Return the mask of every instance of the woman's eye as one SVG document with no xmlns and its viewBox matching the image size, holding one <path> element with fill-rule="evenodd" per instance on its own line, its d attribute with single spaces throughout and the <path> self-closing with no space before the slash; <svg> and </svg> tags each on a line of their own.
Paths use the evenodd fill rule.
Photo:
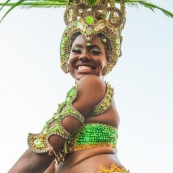
<svg viewBox="0 0 173 173">
<path fill-rule="evenodd" d="M 81 49 L 75 48 L 74 49 L 73 47 L 72 52 L 77 53 L 81 53 L 82 52 Z"/>
<path fill-rule="evenodd" d="M 90 51 L 91 53 L 95 55 L 98 55 L 102 52 L 100 50 L 94 49 Z"/>
</svg>

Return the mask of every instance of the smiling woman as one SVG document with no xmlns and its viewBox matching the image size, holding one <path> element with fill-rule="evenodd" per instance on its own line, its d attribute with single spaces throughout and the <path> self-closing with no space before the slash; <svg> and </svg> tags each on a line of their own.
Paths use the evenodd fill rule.
<svg viewBox="0 0 173 173">
<path fill-rule="evenodd" d="M 69 62 L 69 71 L 73 77 L 77 80 L 80 80 L 84 75 L 88 74 L 92 74 L 97 76 L 100 77 L 102 76 L 102 72 L 107 63 L 106 56 L 105 46 L 100 37 L 98 36 L 92 39 L 91 43 L 92 44 L 88 46 L 86 41 L 81 34 L 79 37 L 78 35 L 73 43 L 72 48 L 70 53 Z"/>
<path fill-rule="evenodd" d="M 29 133 L 28 138 L 28 148 L 26 151 L 11 169 L 9 173 L 60 173 L 125 173 L 129 172 L 119 160 L 117 154 L 116 145 L 117 147 L 118 129 L 120 119 L 114 101 L 114 91 L 112 86 L 107 82 L 103 80 L 102 76 L 104 76 L 112 70 L 121 54 L 121 46 L 122 40 L 121 33 L 125 23 L 125 2 L 131 2 L 122 0 L 117 1 L 111 0 L 101 0 L 97 1 L 89 0 L 75 0 L 66 2 L 67 8 L 64 15 L 65 22 L 67 26 L 62 37 L 60 49 L 61 49 L 61 68 L 66 73 L 70 73 L 75 80 L 75 86 L 71 87 L 64 100 L 58 107 L 55 113 L 45 124 L 41 133 Z M 19 5 L 28 6 L 49 6 L 59 4 L 60 5 L 65 1 L 26 1 L 20 0 L 16 4 L 7 2 L 3 5 L 11 6 L 10 10 Z M 156 6 L 150 6 L 151 9 Z M 138 1 L 143 3 L 146 1 Z"/>
</svg>

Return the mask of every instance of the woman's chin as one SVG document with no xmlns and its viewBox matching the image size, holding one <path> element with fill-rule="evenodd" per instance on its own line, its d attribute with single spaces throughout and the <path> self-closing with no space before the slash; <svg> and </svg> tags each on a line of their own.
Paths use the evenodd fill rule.
<svg viewBox="0 0 173 173">
<path fill-rule="evenodd" d="M 99 77 L 103 76 L 101 75 L 96 73 L 90 72 L 81 72 L 83 73 L 78 73 L 72 76 L 75 78 L 75 79 L 79 81 L 81 78 L 87 75 L 94 75 Z"/>
</svg>

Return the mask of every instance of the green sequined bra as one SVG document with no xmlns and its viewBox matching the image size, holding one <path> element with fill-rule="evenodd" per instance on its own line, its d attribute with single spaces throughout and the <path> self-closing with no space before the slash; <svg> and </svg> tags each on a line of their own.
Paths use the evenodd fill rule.
<svg viewBox="0 0 173 173">
<path fill-rule="evenodd" d="M 78 129 L 72 137 L 72 142 L 71 151 L 77 151 L 90 148 L 103 147 L 111 147 L 115 149 L 118 136 L 118 134 L 117 129 L 111 126 L 103 124 L 95 123 L 87 123 L 89 124 L 85 124 Z"/>
</svg>

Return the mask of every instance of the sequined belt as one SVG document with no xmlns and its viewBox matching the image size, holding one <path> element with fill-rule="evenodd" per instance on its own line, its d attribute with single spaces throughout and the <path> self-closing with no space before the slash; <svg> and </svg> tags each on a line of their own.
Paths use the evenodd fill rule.
<svg viewBox="0 0 173 173">
<path fill-rule="evenodd" d="M 77 151 L 89 148 L 102 147 L 107 146 L 105 147 L 110 147 L 115 148 L 118 136 L 118 132 L 117 129 L 111 126 L 103 124 L 93 123 L 88 123 L 90 124 L 85 124 L 82 126 L 73 134 L 72 139 L 72 145 L 71 147 L 72 151 Z"/>
</svg>

